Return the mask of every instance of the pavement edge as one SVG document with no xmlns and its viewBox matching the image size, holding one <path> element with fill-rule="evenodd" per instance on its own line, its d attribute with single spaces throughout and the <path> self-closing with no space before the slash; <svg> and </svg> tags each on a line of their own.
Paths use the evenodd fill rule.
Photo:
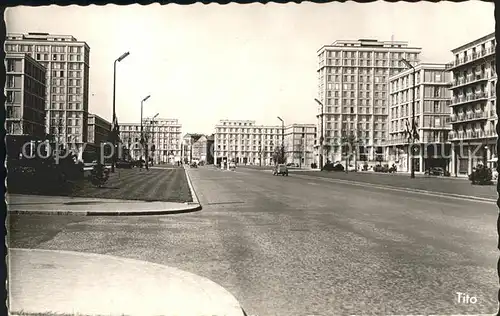
<svg viewBox="0 0 500 316">
<path fill-rule="evenodd" d="M 108 259 L 121 261 L 125 263 L 150 265 L 163 268 L 173 270 L 184 278 L 203 280 L 205 285 L 209 284 L 208 292 L 206 286 L 201 289 L 210 293 L 217 292 L 225 296 L 225 301 L 231 301 L 241 309 L 241 316 L 248 316 L 241 304 L 234 295 L 221 285 L 208 278 L 174 267 L 157 263 L 141 260 L 117 256 L 102 254 L 84 252 L 61 250 L 40 249 L 22 248 L 10 248 L 6 259 L 9 264 L 10 253 L 13 249 L 14 251 L 35 252 L 49 252 L 70 255 L 75 255 L 91 257 L 99 257 Z M 12 314 L 8 315 L 22 315 L 15 312 Z M 215 291 L 210 291 L 211 289 Z"/>
<path fill-rule="evenodd" d="M 184 166 L 184 170 L 187 180 L 188 184 L 191 194 L 193 200 L 192 203 L 195 203 L 201 206 L 201 205 L 199 202 L 198 196 L 197 195 L 194 189 L 194 187 L 188 171 L 188 168 Z"/>
</svg>

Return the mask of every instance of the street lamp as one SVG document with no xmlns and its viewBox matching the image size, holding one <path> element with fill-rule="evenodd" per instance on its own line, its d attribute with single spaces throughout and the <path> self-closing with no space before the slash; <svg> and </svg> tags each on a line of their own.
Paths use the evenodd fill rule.
<svg viewBox="0 0 500 316">
<path fill-rule="evenodd" d="M 320 148 L 319 155 L 319 162 L 320 168 L 322 171 L 323 167 L 323 142 L 324 138 L 323 133 L 323 126 L 324 106 L 322 102 L 317 99 L 313 99 L 321 106 L 321 111 L 320 115 L 321 119 L 321 127 L 319 143 Z"/>
<path fill-rule="evenodd" d="M 154 151 L 157 152 L 157 147 L 155 143 L 155 132 L 154 128 L 155 122 L 156 117 L 160 114 L 158 112 L 156 115 L 155 114 L 151 120 L 151 125 L 152 143 L 152 148 L 154 148 Z M 158 159 L 156 159 L 156 163 L 158 163 Z M 152 157 L 155 158 L 156 155 Z"/>
<path fill-rule="evenodd" d="M 111 172 L 115 173 L 115 164 L 116 152 L 115 154 L 117 144 L 116 143 L 118 136 L 116 132 L 117 128 L 116 123 L 117 125 L 116 112 L 116 66 L 117 62 L 120 62 L 130 54 L 131 53 L 127 52 L 123 54 L 120 57 L 114 61 L 114 65 L 113 86 L 113 106 L 112 111 L 113 111 L 112 115 L 113 125 L 114 130 L 112 132 L 113 148 Z"/>
<path fill-rule="evenodd" d="M 415 176 L 413 150 L 415 139 L 415 92 L 416 86 L 415 73 L 415 69 L 413 65 L 406 60 L 407 59 L 402 58 L 401 60 L 407 67 L 412 69 L 413 84 L 412 95 L 413 93 L 412 102 L 412 119 L 410 136 L 411 148 L 410 162 L 411 172 L 411 178 L 415 178 Z M 408 150 L 408 151 L 410 155 L 410 150 Z"/>
<path fill-rule="evenodd" d="M 282 122 L 282 136 L 281 153 L 281 163 L 285 163 L 285 159 L 284 146 L 284 120 L 278 116 L 277 118 Z"/>
<path fill-rule="evenodd" d="M 144 141 L 143 124 L 143 103 L 150 98 L 151 95 L 146 96 L 141 102 L 141 120 L 140 124 L 141 142 L 141 146 L 144 146 Z M 148 168 L 148 163 L 146 159 L 146 163 L 145 166 L 147 170 Z M 147 147 L 146 149 L 146 156 L 147 154 Z"/>
</svg>

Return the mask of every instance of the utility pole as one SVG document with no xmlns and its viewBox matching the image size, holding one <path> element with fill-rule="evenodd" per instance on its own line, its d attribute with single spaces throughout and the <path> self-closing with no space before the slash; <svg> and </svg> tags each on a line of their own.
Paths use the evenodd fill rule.
<svg viewBox="0 0 500 316">
<path fill-rule="evenodd" d="M 281 121 L 282 125 L 282 132 L 281 139 L 282 137 L 281 148 L 281 163 L 285 163 L 285 156 L 284 139 L 284 120 L 278 116 L 277 118 Z"/>
<path fill-rule="evenodd" d="M 319 151 L 319 158 L 320 170 L 323 170 L 323 146 L 324 136 L 323 129 L 324 121 L 323 123 L 324 110 L 324 106 L 322 102 L 317 99 L 313 99 L 320 105 L 321 109 L 321 111 L 320 115 L 321 123 L 319 145 L 320 150 Z"/>
<path fill-rule="evenodd" d="M 414 149 L 415 137 L 416 130 L 415 125 L 415 100 L 416 78 L 416 71 L 413 65 L 409 63 L 405 58 L 401 59 L 401 61 L 406 64 L 405 65 L 413 70 L 412 74 L 413 82 L 413 88 L 412 95 L 413 93 L 412 102 L 412 120 L 410 136 L 410 143 L 408 152 L 410 157 L 411 177 L 411 178 L 415 178 L 414 161 L 413 153 Z"/>
</svg>

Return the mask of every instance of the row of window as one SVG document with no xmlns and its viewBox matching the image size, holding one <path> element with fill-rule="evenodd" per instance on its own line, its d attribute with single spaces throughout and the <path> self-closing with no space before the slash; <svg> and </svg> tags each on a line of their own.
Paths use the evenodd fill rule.
<svg viewBox="0 0 500 316">
<path fill-rule="evenodd" d="M 353 58 L 357 57 L 362 58 L 372 58 L 372 57 L 385 59 L 389 57 L 395 59 L 399 59 L 404 58 L 405 53 L 401 52 L 380 52 L 358 51 L 342 51 L 342 55 L 340 51 L 327 51 L 327 57 L 333 57 L 340 58 L 341 55 L 344 58 Z M 406 59 L 413 59 L 418 57 L 418 53 L 406 53 Z"/>
<path fill-rule="evenodd" d="M 73 53 L 79 53 L 83 52 L 83 47 L 74 45 L 44 45 L 22 44 L 5 44 L 5 48 L 6 52 L 43 52 L 50 53 L 48 52 L 59 53 L 66 53 L 64 52 Z"/>
<path fill-rule="evenodd" d="M 68 75 L 68 77 L 73 78 L 81 78 L 82 76 L 82 71 L 67 71 Z M 65 77 L 65 71 L 52 71 L 52 77 Z"/>
</svg>

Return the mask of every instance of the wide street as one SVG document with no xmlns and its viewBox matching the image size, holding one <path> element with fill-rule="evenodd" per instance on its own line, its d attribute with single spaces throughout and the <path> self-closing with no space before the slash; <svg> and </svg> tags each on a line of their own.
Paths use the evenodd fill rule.
<svg viewBox="0 0 500 316">
<path fill-rule="evenodd" d="M 241 168 L 231 171 L 216 170 L 210 166 L 189 170 L 195 190 L 204 209 L 200 212 L 166 216 L 106 217 L 10 215 L 10 247 L 72 250 L 120 256 L 169 265 L 204 276 L 222 285 L 238 299 L 249 315 L 352 315 L 437 314 L 444 315 L 496 313 L 498 280 L 496 271 L 497 247 L 496 221 L 498 210 L 494 203 L 474 201 L 331 182 L 326 179 L 292 174 L 288 177 L 275 177 L 270 172 Z M 476 304 L 458 303 L 457 291 L 477 298 Z"/>
</svg>

